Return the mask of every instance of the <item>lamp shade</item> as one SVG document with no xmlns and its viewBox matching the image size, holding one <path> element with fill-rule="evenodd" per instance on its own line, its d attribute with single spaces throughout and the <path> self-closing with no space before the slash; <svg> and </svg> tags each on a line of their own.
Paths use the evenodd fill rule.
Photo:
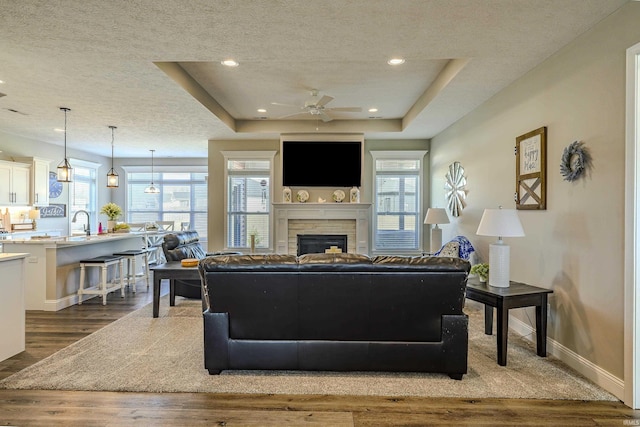
<svg viewBox="0 0 640 427">
<path fill-rule="evenodd" d="M 33 209 L 29 210 L 29 219 L 33 219 L 32 220 L 41 218 L 40 217 L 40 210 L 36 209 Z"/>
<path fill-rule="evenodd" d="M 429 208 L 426 215 L 424 220 L 424 224 L 447 224 L 450 222 L 447 214 L 445 208 Z"/>
<path fill-rule="evenodd" d="M 521 237 L 525 235 L 522 225 L 518 217 L 516 210 L 512 209 L 485 209 L 476 233 L 477 235 L 486 236 L 511 237 Z"/>
</svg>

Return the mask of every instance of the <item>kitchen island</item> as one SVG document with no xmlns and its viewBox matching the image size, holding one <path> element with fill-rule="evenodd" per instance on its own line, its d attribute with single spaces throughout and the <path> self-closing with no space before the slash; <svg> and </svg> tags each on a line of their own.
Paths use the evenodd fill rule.
<svg viewBox="0 0 640 427">
<path fill-rule="evenodd" d="M 57 311 L 77 303 L 77 293 L 79 286 L 79 261 L 85 259 L 132 249 L 140 249 L 143 245 L 142 236 L 136 233 L 111 233 L 106 235 L 15 239 L 3 241 L 3 250 L 4 254 L 19 253 L 29 253 L 27 260 L 25 272 L 25 309 L 30 310 Z M 98 281 L 97 272 L 91 272 L 96 274 L 90 278 L 92 284 Z"/>
<path fill-rule="evenodd" d="M 0 292 L 2 296 L 0 300 L 0 361 L 4 360 L 12 356 L 25 350 L 25 307 L 24 303 L 25 271 L 25 258 L 30 254 L 26 253 L 4 254 L 0 253 Z"/>
</svg>

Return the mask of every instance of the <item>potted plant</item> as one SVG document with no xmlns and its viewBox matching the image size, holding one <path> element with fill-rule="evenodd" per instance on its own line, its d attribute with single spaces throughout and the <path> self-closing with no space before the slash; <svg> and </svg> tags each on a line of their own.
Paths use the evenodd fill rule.
<svg viewBox="0 0 640 427">
<path fill-rule="evenodd" d="M 486 282 L 489 274 L 489 264 L 485 263 L 479 263 L 481 264 L 476 264 L 471 267 L 470 273 L 478 276 L 479 281 L 483 283 Z"/>
<path fill-rule="evenodd" d="M 113 232 L 117 219 L 121 216 L 123 212 L 121 208 L 117 204 L 113 203 L 106 203 L 101 209 L 100 213 L 104 214 L 108 217 L 107 228 L 107 232 Z"/>
</svg>

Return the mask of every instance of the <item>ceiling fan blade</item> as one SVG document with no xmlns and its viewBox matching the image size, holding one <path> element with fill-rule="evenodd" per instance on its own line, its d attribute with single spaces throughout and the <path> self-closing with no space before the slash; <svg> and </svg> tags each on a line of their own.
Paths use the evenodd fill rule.
<svg viewBox="0 0 640 427">
<path fill-rule="evenodd" d="M 340 112 L 361 112 L 362 110 L 362 108 L 358 107 L 337 107 L 333 108 L 326 108 L 326 110 Z"/>
<path fill-rule="evenodd" d="M 327 122 L 332 121 L 332 118 L 329 116 L 323 111 L 319 115 L 321 119 L 323 122 Z"/>
<path fill-rule="evenodd" d="M 304 111 L 302 112 L 298 112 L 290 114 L 289 114 L 282 116 L 276 118 L 278 119 L 283 119 L 292 117 L 300 115 L 308 115 L 308 113 Z"/>
<path fill-rule="evenodd" d="M 325 105 L 334 99 L 334 98 L 330 96 L 325 95 L 315 104 L 317 107 L 321 107 Z"/>
<path fill-rule="evenodd" d="M 280 106 L 291 107 L 300 109 L 301 107 L 298 105 L 282 103 L 275 102 L 271 102 L 271 105 Z"/>
</svg>

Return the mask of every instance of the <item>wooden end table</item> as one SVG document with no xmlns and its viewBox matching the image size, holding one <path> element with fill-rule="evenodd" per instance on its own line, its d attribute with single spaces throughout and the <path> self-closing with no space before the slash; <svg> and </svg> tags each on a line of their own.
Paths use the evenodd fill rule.
<svg viewBox="0 0 640 427">
<path fill-rule="evenodd" d="M 508 319 L 509 309 L 516 308 L 535 306 L 536 318 L 536 332 L 537 356 L 546 357 L 547 319 L 547 296 L 554 291 L 551 290 L 511 281 L 509 287 L 503 288 L 490 286 L 486 283 L 480 283 L 476 280 L 470 279 L 467 284 L 466 293 L 466 298 L 485 304 L 485 334 L 492 335 L 493 310 L 495 306 L 497 313 L 497 360 L 499 365 L 506 366 L 507 362 L 507 349 Z"/>
<path fill-rule="evenodd" d="M 161 280 L 168 279 L 170 283 L 170 306 L 175 306 L 175 286 L 174 282 L 176 279 L 185 280 L 200 280 L 200 274 L 197 266 L 193 267 L 184 267 L 181 265 L 181 261 L 172 261 L 151 267 L 150 268 L 153 272 L 153 317 L 156 318 L 159 316 L 159 310 L 160 290 Z"/>
</svg>

